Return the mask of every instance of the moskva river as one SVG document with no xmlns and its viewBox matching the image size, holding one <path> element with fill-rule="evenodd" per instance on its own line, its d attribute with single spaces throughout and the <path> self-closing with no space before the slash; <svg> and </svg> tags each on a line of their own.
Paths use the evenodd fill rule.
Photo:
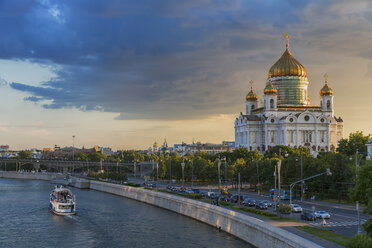
<svg viewBox="0 0 372 248">
<path fill-rule="evenodd" d="M 42 181 L 4 179 L 0 178 L 0 247 L 8 248 L 13 247 L 77 247 L 82 248 L 97 247 L 101 248 L 110 247 L 163 247 L 167 248 L 180 247 L 203 247 L 220 248 L 249 247 L 246 243 L 224 232 L 220 232 L 215 228 L 191 219 L 166 210 L 125 198 L 91 190 L 71 189 L 77 198 L 77 216 L 57 216 L 48 211 L 49 195 L 55 185 Z"/>
</svg>

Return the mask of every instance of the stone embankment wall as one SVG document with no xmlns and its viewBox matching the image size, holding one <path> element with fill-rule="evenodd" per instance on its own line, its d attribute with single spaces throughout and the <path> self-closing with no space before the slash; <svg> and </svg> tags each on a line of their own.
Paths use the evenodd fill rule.
<svg viewBox="0 0 372 248">
<path fill-rule="evenodd" d="M 96 181 L 90 181 L 90 189 L 122 196 L 173 211 L 180 214 L 190 217 L 213 226 L 229 233 L 257 247 L 277 247 L 283 248 L 287 247 L 306 248 L 316 248 L 321 247 L 310 241 L 265 222 L 249 216 L 217 206 L 195 200 L 160 192 L 114 184 Z"/>
<path fill-rule="evenodd" d="M 186 198 L 165 193 L 127 186 L 96 181 L 77 178 L 71 178 L 68 183 L 76 188 L 90 189 L 113 194 L 125 197 L 163 208 L 195 219 L 208 224 L 233 235 L 259 248 L 266 248 L 270 247 L 277 248 L 321 248 L 317 244 L 265 222 L 247 215 L 224 208 L 199 201 Z M 56 174 L 5 172 L 0 171 L 0 177 L 16 179 L 52 180 L 57 177 Z"/>
<path fill-rule="evenodd" d="M 52 179 L 52 175 L 54 174 L 46 173 L 35 173 L 25 172 L 7 171 L 0 171 L 0 178 L 19 179 L 39 180 L 45 180 L 49 181 Z"/>
</svg>

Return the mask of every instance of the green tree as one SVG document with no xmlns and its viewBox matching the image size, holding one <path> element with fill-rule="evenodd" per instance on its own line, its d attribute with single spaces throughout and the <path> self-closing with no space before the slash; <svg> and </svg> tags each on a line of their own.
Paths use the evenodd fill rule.
<svg viewBox="0 0 372 248">
<path fill-rule="evenodd" d="M 339 141 L 338 146 L 336 150 L 337 152 L 342 153 L 348 156 L 350 156 L 355 155 L 357 148 L 359 152 L 363 152 L 365 153 L 367 151 L 366 144 L 371 136 L 370 134 L 366 136 L 364 135 L 362 131 L 357 131 L 357 132 L 349 134 L 349 138 L 347 139 L 342 139 Z"/>
<path fill-rule="evenodd" d="M 352 199 L 356 201 L 357 200 L 362 204 L 366 205 L 366 207 L 364 211 L 368 213 L 368 214 L 372 214 L 372 162 L 368 161 L 367 163 L 359 168 L 358 175 L 355 187 L 352 189 L 351 194 Z M 363 225 L 368 235 L 372 238 L 372 219 L 370 219 Z"/>
<path fill-rule="evenodd" d="M 102 158 L 103 160 L 106 159 L 107 156 L 105 154 L 101 153 L 92 153 L 88 154 L 87 158 L 91 161 L 100 161 Z"/>
<path fill-rule="evenodd" d="M 29 150 L 23 150 L 18 153 L 18 158 L 23 159 L 28 159 L 32 158 L 32 152 Z"/>
</svg>

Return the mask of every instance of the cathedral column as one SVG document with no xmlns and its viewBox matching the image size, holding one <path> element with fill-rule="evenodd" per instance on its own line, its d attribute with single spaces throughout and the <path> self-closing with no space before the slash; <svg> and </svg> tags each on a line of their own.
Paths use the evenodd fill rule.
<svg viewBox="0 0 372 248">
<path fill-rule="evenodd" d="M 264 128 L 265 126 L 265 131 L 264 135 L 265 139 L 265 151 L 268 150 L 268 132 L 267 125 L 265 122 L 264 126 L 265 124 Z"/>
<path fill-rule="evenodd" d="M 296 122 L 296 146 L 298 149 L 299 145 L 299 133 L 298 126 L 298 122 Z"/>
</svg>

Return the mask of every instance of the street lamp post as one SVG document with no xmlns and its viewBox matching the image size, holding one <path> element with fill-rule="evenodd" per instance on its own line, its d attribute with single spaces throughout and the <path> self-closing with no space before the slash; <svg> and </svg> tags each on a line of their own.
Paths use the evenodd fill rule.
<svg viewBox="0 0 372 248">
<path fill-rule="evenodd" d="M 158 183 L 158 173 L 160 158 L 159 160 L 156 164 L 157 174 L 157 180 L 156 180 Z"/>
<path fill-rule="evenodd" d="M 73 141 L 72 154 L 72 160 L 74 160 L 74 143 L 75 135 L 72 136 Z"/>
<path fill-rule="evenodd" d="M 192 165 L 192 188 L 193 186 L 193 159 L 191 159 Z"/>
<path fill-rule="evenodd" d="M 357 232 L 359 235 L 362 231 L 361 228 L 361 224 L 359 208 L 359 202 L 357 199 L 356 203 L 356 207 L 358 222 L 358 228 Z M 355 161 L 356 169 L 356 179 L 359 179 L 357 178 L 358 176 L 359 163 L 358 158 L 358 149 L 356 149 Z"/>
<path fill-rule="evenodd" d="M 184 169 L 185 165 L 184 161 L 181 162 L 182 170 L 182 187 L 184 187 Z"/>
<path fill-rule="evenodd" d="M 317 177 L 318 177 L 325 174 L 329 176 L 332 175 L 332 174 L 329 168 L 327 168 L 326 172 L 320 173 L 313 176 L 307 177 L 309 178 L 302 179 L 291 184 L 290 185 L 290 204 L 292 204 L 292 189 L 296 184 L 301 182 L 302 183 L 307 180 Z"/>
<path fill-rule="evenodd" d="M 219 158 L 218 161 L 218 173 L 219 187 L 220 195 L 221 193 L 221 181 L 220 170 L 221 162 Z"/>
<path fill-rule="evenodd" d="M 260 187 L 259 172 L 258 161 L 257 158 L 255 162 L 256 162 L 257 176 L 257 192 L 259 196 L 260 194 Z M 252 162 L 253 164 L 253 160 L 252 158 Z"/>
<path fill-rule="evenodd" d="M 301 183 L 301 196 L 300 200 L 301 202 L 303 201 L 304 185 L 304 181 L 302 181 L 303 177 L 303 156 L 301 153 L 300 160 L 300 178 L 302 182 Z M 298 159 L 295 160 L 298 161 Z"/>
</svg>

